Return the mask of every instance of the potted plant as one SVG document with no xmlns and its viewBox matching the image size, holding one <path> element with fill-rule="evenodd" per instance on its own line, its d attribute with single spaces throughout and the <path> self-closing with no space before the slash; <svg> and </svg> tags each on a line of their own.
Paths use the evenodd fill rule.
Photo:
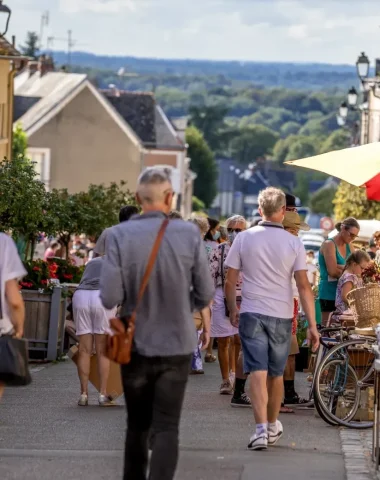
<svg viewBox="0 0 380 480">
<path fill-rule="evenodd" d="M 78 267 L 63 259 L 54 259 L 54 261 L 32 260 L 24 262 L 27 274 L 20 283 L 25 304 L 26 313 L 25 332 L 25 337 L 29 340 L 31 356 L 37 355 L 48 360 L 55 360 L 57 356 L 63 352 L 64 330 L 64 325 L 66 313 L 66 294 L 67 288 L 62 288 L 61 283 L 78 282 L 83 272 L 83 267 Z"/>
<path fill-rule="evenodd" d="M 309 361 L 309 346 L 305 345 L 307 337 L 307 323 L 305 318 L 301 314 L 298 319 L 297 330 L 297 341 L 299 346 L 300 352 L 296 357 L 296 371 L 301 372 L 308 369 Z"/>
</svg>

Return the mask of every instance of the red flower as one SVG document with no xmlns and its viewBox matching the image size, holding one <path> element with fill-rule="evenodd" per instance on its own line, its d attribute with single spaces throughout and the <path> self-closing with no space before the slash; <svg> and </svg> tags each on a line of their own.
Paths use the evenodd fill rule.
<svg viewBox="0 0 380 480">
<path fill-rule="evenodd" d="M 48 284 L 48 280 L 44 279 L 45 280 L 41 280 L 41 284 L 43 285 L 47 285 Z"/>
<path fill-rule="evenodd" d="M 33 271 L 41 271 L 41 268 L 37 266 L 35 266 L 34 268 L 33 266 Z"/>
<path fill-rule="evenodd" d="M 66 279 L 70 280 L 73 279 L 73 275 L 71 274 L 63 274 L 63 278 Z"/>
</svg>

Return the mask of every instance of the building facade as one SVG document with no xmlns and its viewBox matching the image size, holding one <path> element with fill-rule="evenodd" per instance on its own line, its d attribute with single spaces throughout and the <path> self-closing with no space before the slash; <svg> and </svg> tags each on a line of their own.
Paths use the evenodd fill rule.
<svg viewBox="0 0 380 480">
<path fill-rule="evenodd" d="M 13 45 L 8 42 L 4 37 L 0 36 L 0 160 L 3 160 L 4 158 L 11 159 L 12 152 L 13 110 L 14 85 L 13 81 L 15 73 L 25 59 L 16 49 Z"/>
</svg>

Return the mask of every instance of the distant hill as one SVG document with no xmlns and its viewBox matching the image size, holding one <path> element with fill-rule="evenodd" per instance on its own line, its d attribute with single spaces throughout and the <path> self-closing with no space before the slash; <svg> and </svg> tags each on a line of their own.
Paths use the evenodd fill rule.
<svg viewBox="0 0 380 480">
<path fill-rule="evenodd" d="M 199 60 L 174 60 L 151 58 L 121 57 L 115 56 L 101 56 L 85 52 L 72 52 L 71 57 L 72 66 L 95 70 L 105 70 L 117 72 L 120 68 L 124 68 L 126 72 L 142 75 L 198 76 L 211 77 L 221 76 L 232 81 L 264 87 L 280 87 L 300 90 L 324 90 L 337 91 L 346 90 L 358 82 L 355 66 L 308 63 L 303 64 L 297 63 L 276 63 L 227 61 Z M 52 53 L 57 64 L 62 65 L 67 64 L 67 52 L 57 51 Z"/>
</svg>

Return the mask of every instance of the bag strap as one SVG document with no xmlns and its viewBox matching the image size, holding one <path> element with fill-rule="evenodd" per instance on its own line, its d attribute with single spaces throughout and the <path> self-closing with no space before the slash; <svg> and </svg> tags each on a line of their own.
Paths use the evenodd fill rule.
<svg viewBox="0 0 380 480">
<path fill-rule="evenodd" d="M 143 297 L 149 281 L 161 244 L 167 227 L 169 222 L 167 217 L 162 223 L 152 248 L 150 255 L 139 290 L 136 305 L 131 317 L 133 320 L 136 316 L 137 310 L 140 304 Z"/>
<path fill-rule="evenodd" d="M 223 296 L 224 294 L 224 287 L 225 283 L 224 276 L 224 260 L 225 244 L 223 243 L 221 247 L 221 276 L 222 282 Z"/>
</svg>

